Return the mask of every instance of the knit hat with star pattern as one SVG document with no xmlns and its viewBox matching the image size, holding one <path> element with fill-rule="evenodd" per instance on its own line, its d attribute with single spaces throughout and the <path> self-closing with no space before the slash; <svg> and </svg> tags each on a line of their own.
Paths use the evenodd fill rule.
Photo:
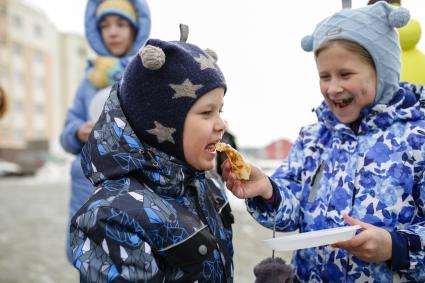
<svg viewBox="0 0 425 283">
<path fill-rule="evenodd" d="M 227 89 L 224 77 L 216 63 L 217 55 L 210 49 L 203 50 L 192 44 L 180 41 L 164 41 L 151 38 L 139 51 L 138 55 L 133 58 L 125 70 L 120 87 L 120 100 L 124 113 L 138 138 L 144 142 L 172 156 L 184 161 L 183 142 L 183 129 L 186 116 L 193 104 L 202 96 L 212 90 L 219 88 Z"/>
<path fill-rule="evenodd" d="M 332 40 L 343 39 L 355 42 L 363 47 L 369 52 L 373 59 L 376 68 L 377 80 L 377 87 L 375 100 L 375 104 L 386 104 L 391 100 L 399 88 L 399 84 L 401 64 L 401 52 L 398 35 L 395 29 L 406 25 L 410 18 L 409 12 L 403 8 L 396 8 L 383 1 L 379 1 L 373 5 L 354 9 L 344 9 L 325 19 L 318 24 L 312 35 L 309 35 L 303 38 L 301 43 L 302 47 L 305 51 L 316 51 L 324 42 Z"/>
</svg>

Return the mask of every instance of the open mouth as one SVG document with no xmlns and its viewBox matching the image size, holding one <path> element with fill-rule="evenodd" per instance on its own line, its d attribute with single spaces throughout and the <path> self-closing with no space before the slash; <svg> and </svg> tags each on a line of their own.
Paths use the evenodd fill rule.
<svg viewBox="0 0 425 283">
<path fill-rule="evenodd" d="M 343 108 L 349 105 L 354 99 L 355 98 L 345 98 L 347 99 L 342 99 L 333 101 L 334 105 L 340 108 Z"/>
<path fill-rule="evenodd" d="M 216 152 L 215 143 L 210 143 L 212 144 L 208 144 L 206 147 L 206 150 L 209 152 L 214 153 Z"/>
</svg>

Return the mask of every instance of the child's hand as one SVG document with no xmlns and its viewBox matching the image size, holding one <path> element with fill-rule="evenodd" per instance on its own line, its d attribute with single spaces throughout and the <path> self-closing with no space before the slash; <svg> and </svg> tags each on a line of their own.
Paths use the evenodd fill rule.
<svg viewBox="0 0 425 283">
<path fill-rule="evenodd" d="M 346 214 L 344 214 L 344 218 L 349 225 L 361 225 L 361 232 L 349 240 L 336 243 L 332 245 L 332 247 L 345 249 L 351 254 L 367 262 L 383 262 L 391 259 L 392 251 L 392 239 L 390 233 L 384 229 L 375 226 L 352 218 Z"/>
<path fill-rule="evenodd" d="M 77 133 L 77 137 L 81 142 L 86 143 L 91 132 L 92 131 L 95 124 L 95 123 L 91 121 L 87 121 L 89 122 L 85 122 L 78 130 Z"/>
<path fill-rule="evenodd" d="M 260 169 L 256 167 L 251 165 L 251 173 L 248 180 L 238 180 L 235 175 L 231 170 L 230 160 L 226 159 L 221 165 L 222 171 L 222 175 L 228 189 L 237 197 L 242 199 L 255 197 L 256 196 L 261 196 L 266 199 L 270 199 L 273 195 L 273 191 L 272 186 L 268 178 Z"/>
</svg>

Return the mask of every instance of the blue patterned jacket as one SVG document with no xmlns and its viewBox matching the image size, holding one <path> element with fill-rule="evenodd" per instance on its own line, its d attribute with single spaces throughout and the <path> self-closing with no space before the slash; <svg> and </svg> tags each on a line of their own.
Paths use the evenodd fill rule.
<svg viewBox="0 0 425 283">
<path fill-rule="evenodd" d="M 288 160 L 281 165 L 270 178 L 274 184 L 277 200 L 273 206 L 256 198 L 247 200 L 248 210 L 258 222 L 267 227 L 272 228 L 274 211 L 276 211 L 276 228 L 280 231 L 293 231 L 297 229 L 301 232 L 305 232 L 347 225 L 341 216 L 346 213 L 364 222 L 392 231 L 397 230 L 405 233 L 419 235 L 420 249 L 409 252 L 410 268 L 394 272 L 387 263 L 368 263 L 348 254 L 345 250 L 324 246 L 299 250 L 294 254 L 293 261 L 297 282 L 425 282 L 425 114 L 425 88 L 401 83 L 401 88 L 389 105 L 376 105 L 370 108 L 361 121 L 357 133 L 337 120 L 325 103 L 316 110 L 319 122 L 303 128 L 289 155 Z"/>
<path fill-rule="evenodd" d="M 74 216 L 71 223 L 71 241 L 74 265 L 79 270 L 82 282 L 233 282 L 233 254 L 231 225 L 233 221 L 228 201 L 224 193 L 221 181 L 210 178 L 209 172 L 196 171 L 183 163 L 141 142 L 134 134 L 120 107 L 116 85 L 112 91 L 99 120 L 82 152 L 82 166 L 86 175 L 98 189 Z"/>
</svg>

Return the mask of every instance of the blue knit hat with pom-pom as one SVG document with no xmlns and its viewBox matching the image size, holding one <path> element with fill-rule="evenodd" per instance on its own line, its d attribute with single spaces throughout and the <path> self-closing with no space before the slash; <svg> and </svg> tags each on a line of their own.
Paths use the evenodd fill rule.
<svg viewBox="0 0 425 283">
<path fill-rule="evenodd" d="M 401 65 L 401 52 L 398 34 L 395 28 L 403 27 L 408 23 L 410 16 L 408 10 L 401 8 L 396 8 L 383 1 L 379 1 L 373 5 L 354 9 L 344 9 L 325 19 L 318 24 L 313 34 L 303 38 L 301 42 L 302 48 L 306 51 L 315 51 L 326 41 L 342 39 L 352 41 L 362 46 L 369 52 L 373 59 L 375 65 L 377 76 L 377 87 L 375 100 L 375 104 L 386 104 L 391 100 L 399 88 L 400 73 Z"/>
<path fill-rule="evenodd" d="M 195 45 L 181 41 L 164 41 L 151 38 L 139 51 L 138 55 L 133 58 L 125 70 L 120 86 L 120 100 L 123 111 L 138 138 L 151 146 L 155 147 L 164 152 L 185 162 L 183 147 L 183 130 L 186 116 L 193 104 L 206 93 L 217 88 L 227 89 L 224 77 L 216 63 L 217 57 L 214 51 L 207 49 L 203 50 Z"/>
</svg>

